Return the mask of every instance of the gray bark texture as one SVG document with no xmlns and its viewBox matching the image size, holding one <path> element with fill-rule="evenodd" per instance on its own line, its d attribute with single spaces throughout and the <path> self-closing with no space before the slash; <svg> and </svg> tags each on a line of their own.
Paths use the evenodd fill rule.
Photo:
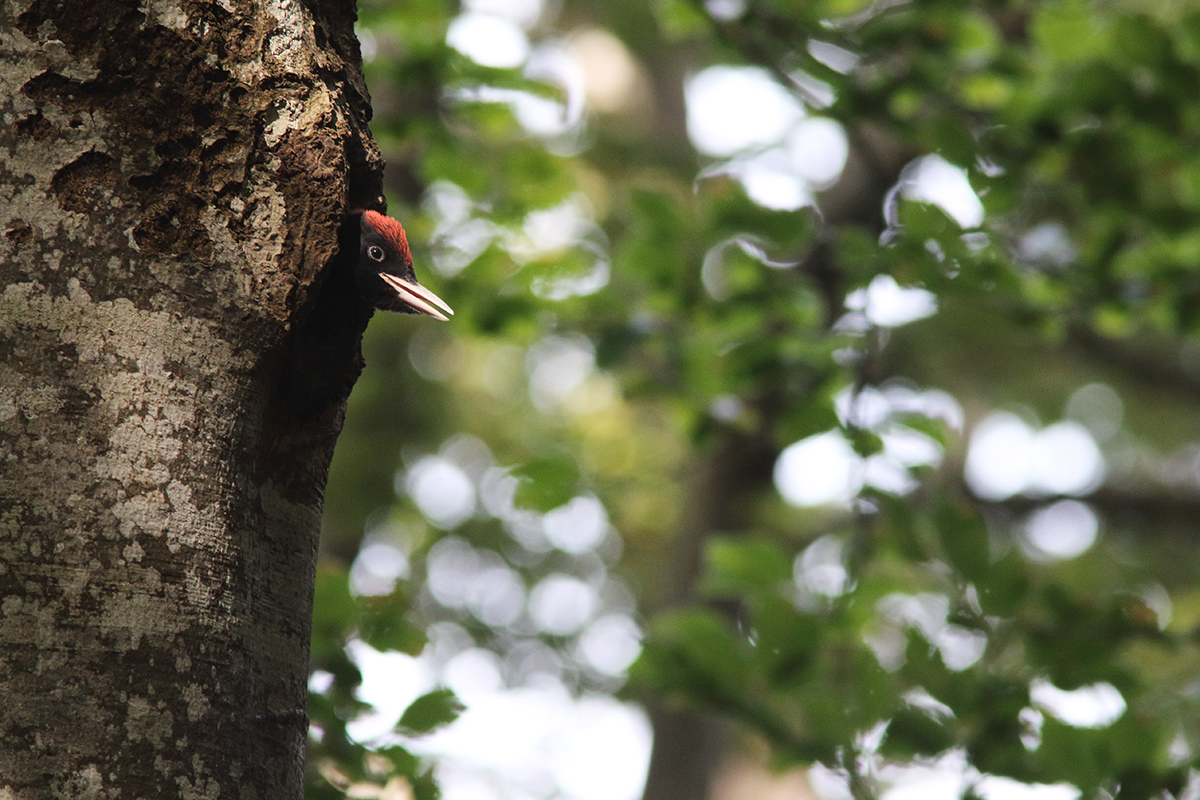
<svg viewBox="0 0 1200 800">
<path fill-rule="evenodd" d="M 346 206 L 378 206 L 380 162 L 370 134 L 352 2 L 329 0 L 0 0 L 0 800 L 55 798 L 299 798 L 302 794 L 306 683 L 314 571 L 323 487 L 346 396 L 361 366 L 358 344 L 369 313 L 353 295 L 337 242 Z"/>
</svg>

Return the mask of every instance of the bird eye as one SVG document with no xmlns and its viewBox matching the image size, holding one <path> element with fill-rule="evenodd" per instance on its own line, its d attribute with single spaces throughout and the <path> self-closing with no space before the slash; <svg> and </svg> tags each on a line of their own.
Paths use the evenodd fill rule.
<svg viewBox="0 0 1200 800">
<path fill-rule="evenodd" d="M 367 248 L 367 253 L 368 257 L 375 261 L 381 262 L 385 259 L 385 254 L 382 248 L 373 245 Z"/>
</svg>

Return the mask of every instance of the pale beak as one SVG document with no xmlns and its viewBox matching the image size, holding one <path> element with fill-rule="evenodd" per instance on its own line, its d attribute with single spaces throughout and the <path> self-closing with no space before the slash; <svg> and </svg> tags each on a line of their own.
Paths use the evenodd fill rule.
<svg viewBox="0 0 1200 800">
<path fill-rule="evenodd" d="M 453 310 L 442 300 L 430 290 L 416 283 L 409 282 L 392 274 L 380 272 L 380 277 L 392 288 L 398 293 L 403 301 L 420 311 L 441 321 L 448 321 L 446 314 L 454 314 Z M 446 312 L 439 311 L 438 307 Z"/>
</svg>

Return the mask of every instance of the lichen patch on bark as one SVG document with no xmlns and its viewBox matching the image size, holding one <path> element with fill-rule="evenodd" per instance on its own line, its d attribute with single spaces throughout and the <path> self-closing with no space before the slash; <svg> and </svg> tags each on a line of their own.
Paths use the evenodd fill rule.
<svg viewBox="0 0 1200 800">
<path fill-rule="evenodd" d="M 0 698 L 0 798 L 299 797 L 312 574 L 323 483 L 345 394 L 356 373 L 361 314 L 339 315 L 313 297 L 326 285 L 347 195 L 377 197 L 379 160 L 364 123 L 368 115 L 348 6 L 340 0 L 146 0 L 0 0 Z M 325 339 L 301 336 L 316 307 L 338 346 L 299 352 Z"/>
</svg>

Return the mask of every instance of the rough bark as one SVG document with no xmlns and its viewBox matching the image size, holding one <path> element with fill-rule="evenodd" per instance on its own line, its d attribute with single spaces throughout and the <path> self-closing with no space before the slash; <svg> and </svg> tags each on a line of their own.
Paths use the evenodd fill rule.
<svg viewBox="0 0 1200 800">
<path fill-rule="evenodd" d="M 369 315 L 341 279 L 337 232 L 346 206 L 378 203 L 379 160 L 365 125 L 368 113 L 351 3 L 315 0 L 0 0 L 0 798 L 293 798 L 302 795 L 305 691 L 315 557 L 323 486 L 345 399 L 359 368 L 358 339 Z"/>
</svg>

